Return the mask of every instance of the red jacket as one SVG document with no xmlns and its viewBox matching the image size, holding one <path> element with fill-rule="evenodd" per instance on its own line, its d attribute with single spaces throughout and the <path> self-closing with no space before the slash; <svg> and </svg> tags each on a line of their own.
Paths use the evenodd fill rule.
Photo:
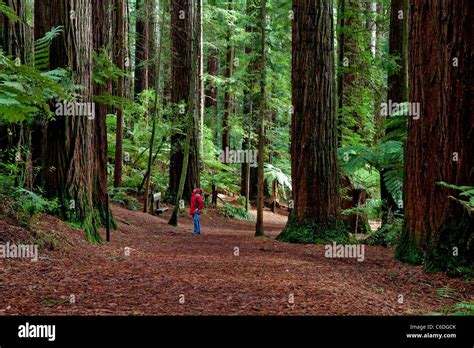
<svg viewBox="0 0 474 348">
<path fill-rule="evenodd" d="M 200 188 L 196 188 L 193 192 L 191 197 L 190 206 L 190 215 L 194 215 L 198 209 L 201 211 L 203 210 L 204 202 L 202 196 L 202 191 Z"/>
</svg>

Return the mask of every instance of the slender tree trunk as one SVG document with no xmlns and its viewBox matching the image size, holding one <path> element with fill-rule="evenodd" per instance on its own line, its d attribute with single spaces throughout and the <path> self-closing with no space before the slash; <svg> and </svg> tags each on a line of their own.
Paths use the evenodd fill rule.
<svg viewBox="0 0 474 348">
<path fill-rule="evenodd" d="M 338 185 L 336 117 L 334 91 L 334 54 L 333 31 L 333 1 L 323 0 L 294 0 L 293 5 L 292 56 L 292 102 L 294 110 L 291 123 L 291 156 L 294 206 L 284 231 L 280 234 L 279 239 L 295 242 L 327 242 L 347 238 L 339 216 L 340 202 Z"/>
<path fill-rule="evenodd" d="M 214 81 L 208 81 L 206 85 L 205 100 L 205 105 L 206 109 L 211 109 L 211 115 L 209 122 L 214 127 L 213 136 L 214 140 L 214 144 L 217 144 L 218 138 L 218 92 L 216 84 Z M 207 63 L 207 71 L 209 75 L 215 77 L 218 75 L 219 67 L 219 57 L 217 49 L 211 48 L 209 52 Z"/>
<path fill-rule="evenodd" d="M 400 68 L 399 72 L 395 74 L 391 74 L 388 78 L 388 87 L 387 102 L 393 102 L 400 103 L 406 101 L 405 96 L 406 86 L 408 82 L 405 78 L 406 76 L 406 56 L 403 54 L 405 45 L 409 44 L 403 38 L 404 27 L 408 24 L 408 9 L 406 0 L 392 0 L 391 7 L 390 23 L 389 46 L 389 53 L 400 57 L 398 61 Z M 388 192 L 384 177 L 386 170 L 382 169 L 380 173 L 380 188 L 382 204 L 382 224 L 387 224 L 389 215 L 400 211 L 397 203 L 392 195 Z M 387 134 L 395 130 L 387 127 L 386 132 Z"/>
<path fill-rule="evenodd" d="M 100 220 L 103 225 L 106 221 L 106 211 L 107 207 L 106 196 L 108 185 L 108 180 L 107 165 L 108 161 L 107 134 L 106 118 L 107 112 L 107 105 L 95 103 L 95 116 L 94 123 L 95 134 L 93 143 L 93 147 L 96 157 L 94 175 L 94 203 L 99 212 Z M 112 0 L 104 0 L 99 2 L 94 2 L 92 25 L 93 25 L 93 35 L 94 49 L 97 54 L 101 54 L 103 50 L 109 50 L 111 39 L 109 28 L 111 27 L 111 10 Z M 108 92 L 108 84 L 103 85 L 94 84 L 93 89 L 94 95 L 100 95 Z M 111 55 L 110 51 L 106 52 Z"/>
<path fill-rule="evenodd" d="M 227 43 L 226 56 L 226 67 L 225 76 L 227 83 L 224 95 L 224 112 L 222 120 L 222 151 L 224 152 L 230 148 L 230 119 L 229 121 L 232 106 L 231 103 L 230 79 L 232 78 L 233 70 L 233 47 L 231 42 L 232 34 L 232 28 L 229 26 L 227 30 L 227 35 L 226 39 Z M 228 0 L 228 10 L 231 11 L 232 9 L 232 0 Z"/>
<path fill-rule="evenodd" d="M 255 91 L 257 87 L 257 77 L 262 68 L 259 66 L 258 55 L 254 53 L 255 48 L 253 42 L 258 41 L 258 29 L 256 26 L 260 18 L 258 0 L 248 0 L 246 6 L 246 15 L 250 18 L 249 22 L 246 26 L 246 32 L 252 39 L 249 44 L 245 47 L 245 53 L 250 61 L 248 65 L 245 82 L 246 88 L 243 100 L 243 113 L 246 117 L 247 136 L 243 139 L 242 148 L 248 150 L 258 146 L 252 139 L 252 131 L 257 125 L 259 121 L 258 112 L 253 112 L 258 109 L 258 97 Z M 258 177 L 258 168 L 250 165 L 244 162 L 241 166 L 241 187 L 240 191 L 241 195 L 246 196 L 248 201 L 257 197 Z"/>
<path fill-rule="evenodd" d="M 338 104 L 337 115 L 338 120 L 337 125 L 338 147 L 342 147 L 342 143 L 343 129 L 344 128 L 343 121 L 342 111 L 343 105 L 343 95 L 344 79 L 343 81 L 344 74 L 343 69 L 344 71 L 345 39 L 344 29 L 345 25 L 345 16 L 344 18 L 346 0 L 339 0 L 338 12 L 337 14 L 339 23 L 338 42 L 338 62 L 337 91 Z"/>
<path fill-rule="evenodd" d="M 115 153 L 114 180 L 114 187 L 121 187 L 122 185 L 123 152 L 123 109 L 120 105 L 117 110 L 117 121 L 116 132 Z M 124 19 L 125 13 L 125 8 L 124 0 L 116 0 L 117 22 L 117 31 L 118 43 L 116 64 L 120 70 L 124 71 L 125 49 L 124 45 L 125 27 Z M 118 79 L 118 83 L 117 94 L 120 99 L 124 96 L 124 77 L 120 76 Z"/>
<path fill-rule="evenodd" d="M 199 63 L 198 76 L 199 87 L 197 95 L 198 100 L 197 103 L 199 112 L 198 117 L 199 124 L 198 131 L 199 152 L 198 159 L 204 150 L 203 146 L 204 128 L 204 109 L 205 105 L 204 82 L 204 56 L 203 33 L 203 19 L 202 14 L 203 0 L 195 0 L 200 2 L 199 6 L 201 9 L 198 20 L 199 51 L 198 62 Z"/>
<path fill-rule="evenodd" d="M 471 152 L 474 147 L 474 26 L 474 2 L 467 0 L 446 0 L 442 1 L 412 1 L 410 7 L 409 64 L 409 86 L 410 102 L 419 102 L 420 117 L 410 117 L 408 123 L 408 136 L 405 154 L 404 208 L 405 222 L 401 239 L 397 251 L 397 257 L 403 261 L 413 263 L 424 262 L 426 267 L 433 270 L 447 270 L 453 274 L 464 270 L 471 273 L 474 268 L 474 238 L 474 215 L 463 204 L 449 196 L 460 199 L 458 192 L 436 185 L 440 180 L 455 185 L 474 186 L 474 157 Z"/>
<path fill-rule="evenodd" d="M 261 16 L 260 20 L 261 40 L 260 44 L 261 64 L 260 87 L 260 93 L 261 103 L 259 112 L 260 116 L 258 128 L 258 175 L 257 212 L 256 231 L 254 236 L 263 236 L 264 234 L 263 218 L 264 200 L 264 179 L 265 135 L 264 131 L 266 112 L 266 0 L 261 0 Z"/>
<path fill-rule="evenodd" d="M 160 10 L 161 5 L 159 0 L 147 0 L 149 8 L 148 30 L 149 38 L 148 47 L 149 53 L 148 76 L 149 84 L 154 82 L 158 73 L 157 68 L 156 60 L 158 59 L 158 55 L 159 37 L 163 38 L 163 35 L 159 33 L 158 20 L 158 14 Z M 161 19 L 164 20 L 164 15 Z"/>
<path fill-rule="evenodd" d="M 160 80 L 160 76 L 161 56 L 163 48 L 163 40 L 164 18 L 165 12 L 163 7 L 162 22 L 160 32 L 158 55 L 155 69 L 157 73 L 155 77 L 155 94 L 153 114 L 152 127 L 152 133 L 150 141 L 149 155 L 146 176 L 146 180 L 144 196 L 144 212 L 147 213 L 149 205 L 148 202 L 150 186 L 150 182 L 152 169 L 153 157 L 152 159 L 155 138 L 156 128 L 157 115 L 160 111 L 158 109 L 158 103 L 159 95 L 161 95 Z"/>
<path fill-rule="evenodd" d="M 362 9 L 362 4 L 361 0 L 346 0 L 344 18 L 345 33 L 342 47 L 343 53 L 343 63 L 344 69 L 340 94 L 341 92 L 340 110 L 345 106 L 351 107 L 355 103 L 359 101 L 356 96 L 358 95 L 361 84 L 361 79 L 357 77 L 357 72 L 360 67 L 361 62 L 359 41 L 360 33 L 363 29 L 361 17 Z M 357 134 L 361 134 L 364 127 L 361 116 L 355 111 L 346 111 L 345 115 L 340 116 L 340 132 L 342 132 L 339 136 L 341 142 L 344 137 L 344 130 Z M 347 121 L 349 116 L 355 120 L 355 125 Z"/>
<path fill-rule="evenodd" d="M 134 88 L 136 96 L 144 90 L 149 88 L 148 70 L 149 50 L 150 39 L 149 35 L 150 9 L 149 0 L 136 0 L 136 39 L 135 62 L 135 84 Z"/>
<path fill-rule="evenodd" d="M 370 50 L 372 57 L 375 57 L 376 52 L 377 36 L 377 5 L 375 1 L 370 1 L 367 3 L 368 15 L 368 19 L 367 17 L 368 24 L 368 28 L 370 31 Z"/>
</svg>

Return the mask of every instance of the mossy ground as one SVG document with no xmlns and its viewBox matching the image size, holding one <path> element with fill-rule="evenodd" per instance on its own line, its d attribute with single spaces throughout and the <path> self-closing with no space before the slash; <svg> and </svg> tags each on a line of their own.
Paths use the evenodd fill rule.
<svg viewBox="0 0 474 348">
<path fill-rule="evenodd" d="M 312 222 L 303 221 L 303 222 L 298 221 L 292 216 L 290 216 L 287 224 L 282 232 L 278 237 L 278 240 L 292 243 L 313 244 L 325 244 L 335 242 L 340 244 L 349 242 L 349 236 L 347 227 L 342 219 L 335 219 L 326 224 L 319 224 Z"/>
</svg>

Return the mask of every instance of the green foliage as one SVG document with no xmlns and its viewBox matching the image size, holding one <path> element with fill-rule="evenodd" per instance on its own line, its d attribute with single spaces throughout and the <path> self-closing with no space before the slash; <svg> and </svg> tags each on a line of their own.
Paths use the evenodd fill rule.
<svg viewBox="0 0 474 348">
<path fill-rule="evenodd" d="M 57 26 L 59 27 L 54 27 L 41 38 L 35 41 L 34 60 L 34 67 L 38 70 L 42 71 L 47 70 L 49 66 L 50 48 L 52 41 L 56 38 L 62 33 L 64 28 L 61 26 Z"/>
<path fill-rule="evenodd" d="M 49 100 L 54 97 L 62 98 L 66 99 L 66 94 L 62 83 L 57 82 L 67 81 L 67 72 L 63 70 L 57 70 L 46 72 L 40 72 L 36 68 L 23 65 L 16 65 L 16 63 L 4 55 L 0 49 L 0 123 L 14 122 L 17 123 L 26 120 L 31 121 L 36 113 L 40 113 L 51 116 L 52 118 L 53 114 L 50 110 Z"/>
<path fill-rule="evenodd" d="M 291 185 L 291 177 L 283 172 L 281 169 L 269 163 L 264 163 L 264 178 L 267 182 L 269 186 L 269 191 L 271 191 L 271 182 L 276 181 L 283 189 L 285 194 L 287 190 L 291 191 L 292 186 Z"/>
<path fill-rule="evenodd" d="M 56 213 L 59 207 L 59 203 L 57 198 L 53 199 L 47 199 L 42 196 L 41 192 L 34 192 L 15 186 L 15 176 L 11 173 L 15 173 L 19 170 L 12 164 L 10 165 L 2 163 L 0 165 L 0 216 L 9 217 L 13 218 L 25 225 L 29 225 L 31 220 L 42 213 Z"/>
<path fill-rule="evenodd" d="M 443 315 L 454 316 L 474 316 L 474 302 L 470 302 L 466 301 L 465 302 L 461 302 L 451 306 L 448 306 L 444 307 L 442 312 L 434 312 L 428 313 L 428 315 L 439 316 Z"/>
<path fill-rule="evenodd" d="M 413 265 L 418 265 L 422 264 L 425 259 L 425 254 L 418 249 L 415 242 L 411 240 L 407 234 L 402 233 L 400 240 L 396 248 L 395 257 L 399 260 L 406 263 Z"/>
<path fill-rule="evenodd" d="M 392 73 L 398 69 L 396 58 L 388 54 L 388 35 L 377 35 L 377 51 L 372 55 L 370 44 L 370 30 L 366 30 L 362 23 L 371 19 L 375 19 L 372 14 L 368 12 L 362 7 L 346 5 L 344 13 L 337 13 L 336 32 L 340 35 L 344 35 L 345 43 L 350 46 L 344 53 L 344 57 L 349 60 L 349 64 L 339 61 L 337 65 L 337 77 L 350 76 L 345 82 L 343 88 L 343 107 L 338 110 L 338 116 L 342 125 L 342 146 L 371 145 L 379 136 L 382 130 L 376 121 L 380 102 L 386 98 L 387 82 L 387 74 Z M 390 6 L 388 2 L 386 6 L 381 6 L 383 11 L 378 11 L 376 20 L 378 33 L 388 33 L 388 27 L 390 11 Z M 340 27 L 340 17 L 345 19 L 344 27 Z M 337 41 L 338 46 L 342 43 Z"/>
<path fill-rule="evenodd" d="M 130 209 L 135 210 L 137 209 L 137 199 L 130 194 L 133 193 L 137 193 L 135 192 L 137 191 L 132 188 L 122 187 L 118 187 L 120 188 L 110 188 L 109 191 L 110 198 L 112 202 L 120 204 Z"/>
<path fill-rule="evenodd" d="M 34 66 L 23 65 L 19 64 L 18 58 L 14 60 L 6 56 L 0 48 L 0 123 L 4 123 L 11 122 L 18 123 L 24 120 L 31 121 L 36 114 L 46 115 L 51 118 L 54 114 L 51 112 L 49 102 L 52 98 L 65 99 L 70 95 L 66 92 L 71 90 L 71 82 L 67 71 L 60 69 L 46 71 L 49 65 L 49 61 L 50 47 L 53 40 L 60 35 L 63 29 L 62 27 L 53 27 L 45 36 L 35 41 Z"/>
<path fill-rule="evenodd" d="M 439 186 L 445 187 L 452 190 L 460 191 L 459 196 L 467 200 L 457 198 L 453 196 L 449 196 L 449 198 L 455 201 L 463 206 L 470 214 L 474 212 L 474 186 L 459 186 L 446 183 L 441 181 L 436 183 Z"/>
<path fill-rule="evenodd" d="M 386 133 L 382 139 L 382 141 L 386 142 L 391 141 L 405 141 L 407 137 L 408 127 L 408 119 L 406 111 L 408 106 L 408 102 L 403 102 L 400 107 L 401 111 L 393 114 L 389 117 L 386 117 L 384 121 L 384 128 L 387 130 Z"/>
<path fill-rule="evenodd" d="M 217 211 L 219 214 L 227 218 L 235 218 L 239 220 L 254 221 L 255 221 L 255 217 L 246 211 L 244 207 L 234 205 L 224 202 L 223 206 L 218 206 Z"/>
<path fill-rule="evenodd" d="M 441 227 L 440 235 L 443 237 L 438 242 L 427 250 L 424 255 L 423 263 L 427 271 L 436 272 L 445 271 L 449 276 L 460 277 L 464 277 L 468 279 L 474 277 L 474 263 L 472 253 L 469 244 L 472 239 L 472 229 L 470 230 L 464 225 L 465 217 L 461 217 L 460 219 L 453 222 L 452 225 L 445 225 Z M 453 250 L 458 249 L 458 254 L 454 255 Z"/>
<path fill-rule="evenodd" d="M 203 166 L 201 174 L 201 186 L 205 192 L 210 192 L 213 184 L 220 192 L 238 192 L 240 188 L 238 180 L 240 173 L 240 164 L 236 165 L 222 163 L 220 159 L 217 155 L 217 153 L 212 142 L 212 135 L 208 128 L 204 133 L 205 137 L 204 144 L 204 152 L 202 158 L 202 162 Z"/>
<path fill-rule="evenodd" d="M 5 15 L 9 20 L 13 22 L 17 22 L 21 20 L 20 19 L 16 14 L 14 10 L 6 4 L 5 3 L 3 0 L 0 0 L 0 15 Z"/>
<path fill-rule="evenodd" d="M 380 173 L 384 169 L 383 179 L 388 191 L 392 196 L 396 202 L 401 201 L 402 197 L 403 177 L 403 143 L 399 141 L 387 141 L 371 146 L 349 146 L 338 149 L 338 155 L 340 166 L 344 174 L 351 178 L 351 182 L 357 183 L 357 180 L 354 180 L 361 171 L 374 169 Z M 370 187 L 362 185 L 365 190 Z"/>
<path fill-rule="evenodd" d="M 387 247 L 395 247 L 398 245 L 402 231 L 403 225 L 403 219 L 394 217 L 367 238 L 364 242 L 365 244 L 374 246 L 377 245 Z"/>
<path fill-rule="evenodd" d="M 380 215 L 381 204 L 381 200 L 379 199 L 367 199 L 366 205 L 362 206 L 356 206 L 351 208 L 345 209 L 344 208 L 341 212 L 342 215 L 353 215 L 353 214 L 361 216 L 366 216 L 369 218 L 378 218 Z"/>
<path fill-rule="evenodd" d="M 48 200 L 44 198 L 40 195 L 36 193 L 26 190 L 22 188 L 17 188 L 15 192 L 17 199 L 15 207 L 17 211 L 28 213 L 30 217 L 33 217 L 39 213 L 48 213 L 52 214 L 56 212 L 59 207 L 59 203 L 57 198 L 52 200 Z"/>
<path fill-rule="evenodd" d="M 98 52 L 93 53 L 94 68 L 93 73 L 93 79 L 96 84 L 102 85 L 106 85 L 110 81 L 117 81 L 119 77 L 123 77 L 127 75 L 112 62 L 107 48 L 103 48 Z"/>
</svg>

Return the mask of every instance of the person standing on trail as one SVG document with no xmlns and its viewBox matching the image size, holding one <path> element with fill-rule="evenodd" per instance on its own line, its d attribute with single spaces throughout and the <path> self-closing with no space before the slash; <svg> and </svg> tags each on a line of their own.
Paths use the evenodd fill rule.
<svg viewBox="0 0 474 348">
<path fill-rule="evenodd" d="M 192 215 L 194 220 L 194 234 L 198 235 L 201 234 L 201 229 L 200 225 L 199 216 L 202 211 L 204 206 L 204 202 L 202 196 L 202 190 L 199 188 L 195 188 L 193 191 L 191 198 L 190 205 L 190 215 Z"/>
</svg>

